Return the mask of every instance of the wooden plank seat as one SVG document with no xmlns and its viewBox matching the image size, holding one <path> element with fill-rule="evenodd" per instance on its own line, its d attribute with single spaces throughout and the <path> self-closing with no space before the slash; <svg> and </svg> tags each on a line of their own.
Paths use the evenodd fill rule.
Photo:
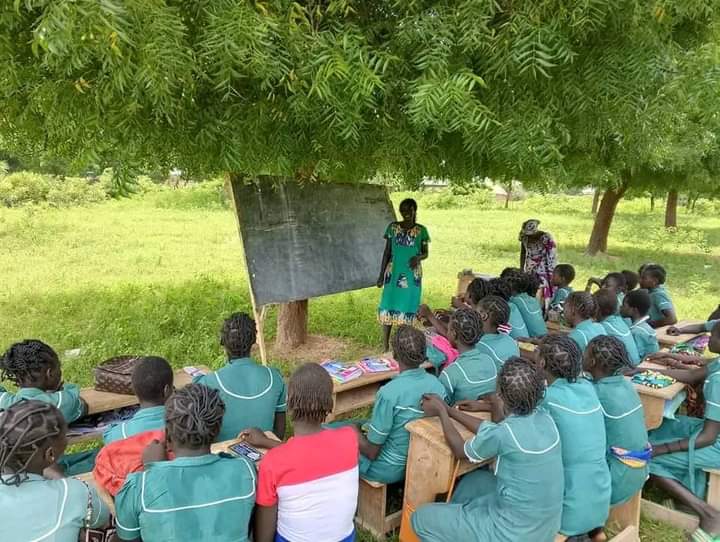
<svg viewBox="0 0 720 542">
<path fill-rule="evenodd" d="M 401 522 L 402 510 L 388 511 L 388 485 L 378 482 L 366 480 L 361 478 L 359 484 L 358 506 L 356 520 L 358 526 L 368 531 L 376 538 L 384 539 L 386 535 L 399 527 Z"/>
</svg>

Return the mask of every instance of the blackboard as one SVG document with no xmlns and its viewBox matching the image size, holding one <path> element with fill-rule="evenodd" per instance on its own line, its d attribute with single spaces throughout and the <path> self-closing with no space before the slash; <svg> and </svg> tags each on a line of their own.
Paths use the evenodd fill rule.
<svg viewBox="0 0 720 542">
<path fill-rule="evenodd" d="M 385 242 L 382 236 L 389 222 L 396 220 L 386 189 L 382 186 L 362 184 L 312 183 L 299 184 L 292 179 L 281 181 L 260 180 L 249 183 L 233 178 L 232 191 L 253 295 L 257 306 L 301 300 L 376 285 Z"/>
</svg>

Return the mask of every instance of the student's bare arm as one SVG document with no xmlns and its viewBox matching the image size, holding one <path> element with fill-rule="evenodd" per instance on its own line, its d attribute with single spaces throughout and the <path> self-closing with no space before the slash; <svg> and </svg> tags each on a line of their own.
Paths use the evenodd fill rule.
<svg viewBox="0 0 720 542">
<path fill-rule="evenodd" d="M 451 415 L 455 417 L 456 413 L 471 418 L 473 417 L 454 409 L 444 409 L 439 412 L 439 417 L 445 438 L 456 459 L 467 459 L 464 448 L 465 441 L 464 440 L 452 422 Z"/>
<path fill-rule="evenodd" d="M 359 447 L 361 454 L 371 460 L 375 460 L 379 454 L 381 449 L 381 446 L 370 442 L 366 437 L 366 436 L 361 433 L 359 435 Z"/>
<path fill-rule="evenodd" d="M 458 409 L 452 408 L 448 410 L 449 416 L 460 423 L 470 431 L 473 433 L 477 433 L 478 430 L 483 421 L 476 417 L 468 414 Z"/>
<path fill-rule="evenodd" d="M 422 305 L 419 311 L 419 315 L 427 320 L 440 335 L 447 338 L 448 327 L 445 323 L 438 319 L 432 311 L 427 305 Z"/>
<path fill-rule="evenodd" d="M 662 319 L 648 322 L 651 327 L 656 328 L 665 326 L 669 326 L 673 325 L 677 323 L 677 317 L 675 311 L 672 309 L 667 309 L 661 311 L 663 315 Z"/>
<path fill-rule="evenodd" d="M 704 423 L 703 428 L 696 439 L 695 444 L 695 450 L 700 449 L 714 444 L 720 433 L 720 422 L 706 419 Z M 689 439 L 683 439 L 679 440 L 657 445 L 653 447 L 653 457 L 670 453 L 685 452 L 689 450 Z"/>
<path fill-rule="evenodd" d="M 671 377 L 684 384 L 694 385 L 702 383 L 707 376 L 707 371 L 706 367 L 694 368 L 690 367 L 686 369 L 657 369 L 657 372 Z"/>
<path fill-rule="evenodd" d="M 277 526 L 277 505 L 271 506 L 265 506 L 257 505 L 255 513 L 254 532 L 253 542 L 274 542 Z"/>
<path fill-rule="evenodd" d="M 704 333 L 706 331 L 704 325 L 705 324 L 693 324 L 685 326 L 678 327 L 673 325 L 667 330 L 667 334 L 673 336 L 684 334 Z"/>
<path fill-rule="evenodd" d="M 274 419 L 273 432 L 281 441 L 284 440 L 286 429 L 286 412 L 276 412 Z"/>
</svg>

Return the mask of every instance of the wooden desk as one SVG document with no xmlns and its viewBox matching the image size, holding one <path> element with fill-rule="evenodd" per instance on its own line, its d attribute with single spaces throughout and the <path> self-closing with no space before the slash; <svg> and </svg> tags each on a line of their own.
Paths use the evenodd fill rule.
<svg viewBox="0 0 720 542">
<path fill-rule="evenodd" d="M 332 421 L 338 416 L 352 411 L 357 409 L 366 407 L 374 404 L 375 397 L 377 392 L 382 385 L 396 376 L 399 371 L 388 371 L 386 372 L 363 375 L 355 379 L 345 383 L 340 383 L 334 382 L 333 387 L 333 401 L 334 405 L 332 413 L 328 417 L 327 421 Z"/>
<path fill-rule="evenodd" d="M 677 336 L 672 336 L 667 334 L 667 329 L 672 326 L 665 326 L 656 329 L 657 339 L 661 346 L 667 348 L 671 348 L 676 345 L 689 341 L 699 336 L 705 333 L 693 334 L 684 334 Z M 682 327 L 692 325 L 704 324 L 706 322 L 702 320 L 681 320 L 674 327 Z"/>
<path fill-rule="evenodd" d="M 527 342 L 521 341 L 517 341 L 520 352 L 520 356 L 525 359 L 532 362 L 536 362 L 535 350 L 537 349 L 537 345 Z"/>
<path fill-rule="evenodd" d="M 548 321 L 546 324 L 549 334 L 570 334 L 571 328 L 564 326 L 557 322 Z"/>
<path fill-rule="evenodd" d="M 635 388 L 638 392 L 643 406 L 646 426 L 648 430 L 657 429 L 662 424 L 664 409 L 666 402 L 674 399 L 679 393 L 685 389 L 685 384 L 677 382 L 674 384 L 664 388 L 656 389 L 638 384 L 634 384 Z M 640 364 L 641 368 L 652 370 L 665 369 L 666 367 L 648 362 L 644 362 Z"/>
<path fill-rule="evenodd" d="M 470 269 L 458 272 L 458 278 L 457 295 L 460 296 L 465 294 L 467 290 L 468 285 L 476 278 L 480 278 L 486 280 L 491 280 L 496 276 L 487 274 L 475 273 Z"/>
</svg>

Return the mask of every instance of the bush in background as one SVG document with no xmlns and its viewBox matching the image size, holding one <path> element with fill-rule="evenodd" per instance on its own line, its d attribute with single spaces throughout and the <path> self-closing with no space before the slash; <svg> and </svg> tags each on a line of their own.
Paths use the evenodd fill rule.
<svg viewBox="0 0 720 542">
<path fill-rule="evenodd" d="M 0 176 L 0 203 L 7 207 L 20 207 L 30 205 L 47 205 L 55 207 L 64 207 L 82 205 L 104 201 L 107 195 L 100 183 L 94 183 L 79 177 L 58 177 L 24 171 Z"/>
</svg>

